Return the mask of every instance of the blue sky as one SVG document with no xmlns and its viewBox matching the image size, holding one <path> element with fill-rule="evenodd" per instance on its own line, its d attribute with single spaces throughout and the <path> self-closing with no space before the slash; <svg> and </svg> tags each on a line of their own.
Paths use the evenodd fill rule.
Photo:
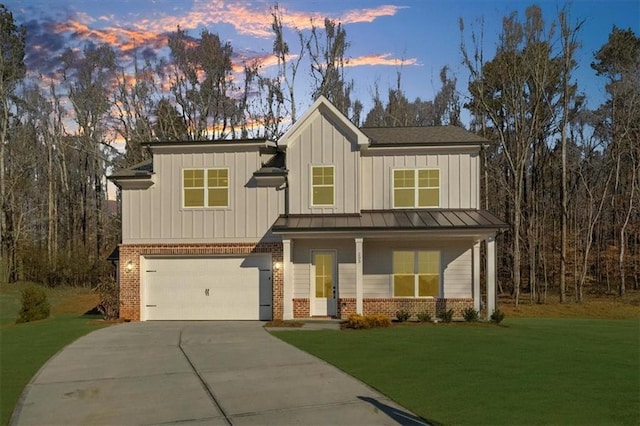
<svg viewBox="0 0 640 426">
<path fill-rule="evenodd" d="M 485 58 L 490 59 L 494 53 L 502 18 L 515 10 L 522 18 L 529 1 L 454 0 L 446 1 L 424 0 L 383 1 L 377 0 L 285 0 L 280 3 L 292 52 L 297 50 L 294 28 L 307 32 L 311 17 L 320 25 L 325 16 L 343 22 L 349 42 L 347 78 L 355 81 L 355 95 L 369 106 L 374 84 L 378 84 L 382 93 L 395 84 L 397 72 L 402 71 L 403 88 L 409 98 L 432 99 L 439 86 L 438 74 L 442 66 L 447 65 L 458 79 L 458 88 L 464 96 L 468 75 L 461 64 L 459 18 L 464 19 L 468 44 L 471 25 L 479 29 L 479 20 L 484 19 L 484 44 Z M 238 64 L 249 58 L 260 58 L 268 70 L 272 44 L 269 9 L 273 1 L 184 0 L 10 0 L 4 3 L 14 14 L 15 20 L 28 28 L 27 61 L 31 74 L 55 79 L 60 68 L 59 55 L 67 47 L 77 48 L 90 41 L 110 43 L 125 58 L 130 57 L 133 44 L 151 54 L 161 56 L 166 53 L 166 37 L 179 25 L 195 37 L 205 28 L 232 43 Z M 640 35 L 640 0 L 576 0 L 570 4 L 572 21 L 585 20 L 580 36 L 582 47 L 577 55 L 579 66 L 575 75 L 581 90 L 587 94 L 589 107 L 595 108 L 604 98 L 604 82 L 597 78 L 590 67 L 593 55 L 606 41 L 613 26 L 630 29 Z M 565 3 L 553 1 L 539 1 L 546 22 L 552 21 Z M 303 109 L 309 104 L 308 71 L 300 71 L 301 89 L 297 95 Z"/>
</svg>

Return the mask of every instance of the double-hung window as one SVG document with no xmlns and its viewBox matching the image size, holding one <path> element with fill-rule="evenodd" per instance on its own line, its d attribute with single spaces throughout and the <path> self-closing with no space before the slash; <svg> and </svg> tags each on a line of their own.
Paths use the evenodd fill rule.
<svg viewBox="0 0 640 426">
<path fill-rule="evenodd" d="M 440 251 L 393 251 L 393 297 L 438 297 L 440 288 Z"/>
<path fill-rule="evenodd" d="M 334 184 L 335 180 L 334 175 L 334 166 L 311 166 L 311 205 L 315 207 L 318 206 L 333 206 L 335 202 L 334 194 L 335 190 Z"/>
<path fill-rule="evenodd" d="M 393 172 L 393 208 L 411 208 L 434 207 L 440 207 L 440 202 L 439 198 L 440 190 L 440 178 L 439 169 L 395 169 Z"/>
<path fill-rule="evenodd" d="M 183 197 L 183 207 L 189 208 L 206 207 L 210 207 L 214 208 L 221 207 L 228 207 L 229 203 L 229 170 L 226 168 L 216 168 L 212 169 L 183 169 L 182 179 Z"/>
</svg>

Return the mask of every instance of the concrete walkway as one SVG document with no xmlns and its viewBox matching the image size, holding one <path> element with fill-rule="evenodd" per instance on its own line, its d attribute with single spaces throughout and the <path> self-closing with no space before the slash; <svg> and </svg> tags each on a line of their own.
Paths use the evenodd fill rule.
<svg viewBox="0 0 640 426">
<path fill-rule="evenodd" d="M 238 425 L 360 425 L 425 424 L 420 419 L 367 386 L 330 365 L 279 340 L 264 330 L 261 322 L 148 322 L 124 324 L 101 329 L 81 338 L 62 350 L 43 367 L 25 389 L 10 423 L 17 425 L 129 425 L 133 424 Z"/>
</svg>

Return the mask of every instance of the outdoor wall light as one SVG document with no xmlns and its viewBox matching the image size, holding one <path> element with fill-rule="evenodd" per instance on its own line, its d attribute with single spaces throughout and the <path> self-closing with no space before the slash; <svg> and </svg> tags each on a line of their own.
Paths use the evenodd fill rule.
<svg viewBox="0 0 640 426">
<path fill-rule="evenodd" d="M 280 262 L 276 262 L 274 265 L 274 267 L 277 271 L 278 270 L 282 267 L 281 266 Z"/>
<path fill-rule="evenodd" d="M 127 272 L 131 272 L 133 270 L 134 266 L 133 267 L 133 263 L 131 260 L 127 262 L 125 267 Z"/>
</svg>

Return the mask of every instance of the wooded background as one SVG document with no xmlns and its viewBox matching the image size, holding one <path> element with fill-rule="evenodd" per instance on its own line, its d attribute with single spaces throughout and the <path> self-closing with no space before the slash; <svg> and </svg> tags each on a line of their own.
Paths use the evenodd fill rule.
<svg viewBox="0 0 640 426">
<path fill-rule="evenodd" d="M 613 28 L 608 40 L 593 56 L 592 71 L 606 82 L 606 101 L 595 109 L 587 109 L 587 97 L 574 76 L 582 22 L 572 20 L 569 7 L 544 20 L 540 7 L 529 6 L 523 19 L 515 13 L 504 17 L 495 56 L 484 57 L 482 27 L 469 29 L 460 20 L 460 55 L 471 76 L 463 96 L 456 78 L 446 66 L 440 73 L 440 88 L 433 100 L 412 99 L 403 89 L 401 70 L 393 88 L 372 87 L 371 109 L 365 112 L 361 101 L 353 97 L 354 82 L 345 78 L 349 41 L 343 25 L 328 19 L 304 33 L 291 46 L 284 40 L 281 11 L 272 6 L 273 53 L 278 63 L 276 73 L 266 74 L 257 62 L 244 63 L 244 78 L 233 77 L 232 45 L 206 30 L 194 37 L 179 29 L 169 36 L 170 57 L 160 60 L 146 58 L 143 50 L 135 59 L 133 68 L 120 62 L 111 46 L 88 44 L 80 52 L 69 49 L 60 57 L 61 80 L 47 83 L 28 78 L 24 62 L 26 29 L 15 23 L 11 11 L 0 4 L 0 231 L 0 282 L 24 280 L 53 284 L 94 285 L 110 268 L 105 258 L 121 239 L 117 200 L 110 199 L 106 176 L 114 170 L 135 164 L 149 157 L 142 144 L 154 140 L 190 140 L 265 137 L 276 141 L 299 116 L 298 74 L 310 74 L 313 98 L 324 95 L 358 126 L 409 126 L 460 125 L 492 141 L 483 152 L 482 205 L 502 218 L 511 226 L 498 240 L 499 288 L 519 301 L 524 293 L 528 303 L 544 303 L 550 297 L 579 302 L 589 293 L 624 295 L 627 288 L 640 289 L 640 40 L 631 30 Z M 472 120 L 461 123 L 462 109 L 467 109 Z"/>
</svg>

